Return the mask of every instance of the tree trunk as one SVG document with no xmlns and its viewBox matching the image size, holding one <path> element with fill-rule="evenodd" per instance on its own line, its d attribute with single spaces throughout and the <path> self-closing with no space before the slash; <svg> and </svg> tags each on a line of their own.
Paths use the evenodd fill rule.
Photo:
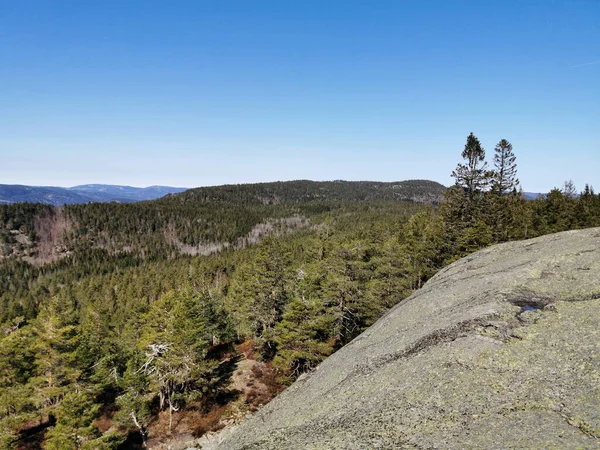
<svg viewBox="0 0 600 450">
<path fill-rule="evenodd" d="M 131 412 L 131 416 L 133 421 L 135 425 L 139 430 L 140 433 L 142 437 L 142 445 L 145 449 L 147 446 L 147 436 L 146 432 L 143 427 L 138 421 L 136 417 L 134 412 Z"/>
</svg>

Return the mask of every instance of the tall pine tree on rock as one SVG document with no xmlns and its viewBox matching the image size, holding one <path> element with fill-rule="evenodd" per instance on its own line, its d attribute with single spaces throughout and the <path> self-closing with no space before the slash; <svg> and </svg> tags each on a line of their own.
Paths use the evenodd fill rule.
<svg viewBox="0 0 600 450">
<path fill-rule="evenodd" d="M 517 172 L 516 157 L 512 150 L 513 148 L 511 143 L 505 139 L 501 139 L 495 147 L 494 163 L 495 171 L 495 179 L 493 185 L 493 189 L 501 195 L 516 190 L 519 184 L 519 180 L 516 177 Z"/>
<path fill-rule="evenodd" d="M 462 158 L 466 160 L 466 164 L 459 163 L 456 168 L 452 173 L 452 177 L 455 178 L 456 185 L 463 188 L 469 200 L 472 201 L 489 187 L 491 174 L 485 161 L 485 151 L 477 137 L 471 132 L 467 139 L 467 142 L 462 153 Z"/>
<path fill-rule="evenodd" d="M 458 243 L 459 237 L 467 228 L 474 226 L 480 220 L 485 219 L 486 211 L 485 193 L 492 183 L 493 172 L 489 170 L 485 158 L 485 152 L 479 140 L 474 134 L 470 133 L 461 156 L 467 163 L 459 163 L 452 173 L 455 183 L 454 187 L 449 188 L 444 195 L 441 211 L 448 229 L 447 241 L 453 245 Z"/>
</svg>

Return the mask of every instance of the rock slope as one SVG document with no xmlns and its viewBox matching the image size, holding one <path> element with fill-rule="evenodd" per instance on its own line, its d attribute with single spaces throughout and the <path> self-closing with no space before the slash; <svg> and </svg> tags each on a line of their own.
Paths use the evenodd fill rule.
<svg viewBox="0 0 600 450">
<path fill-rule="evenodd" d="M 420 290 L 396 307 L 365 332 L 238 427 L 224 432 L 202 448 L 237 449 L 367 449 L 410 448 L 421 449 L 510 448 L 600 448 L 600 228 L 562 233 L 490 247 L 460 260 L 441 271 Z"/>
</svg>

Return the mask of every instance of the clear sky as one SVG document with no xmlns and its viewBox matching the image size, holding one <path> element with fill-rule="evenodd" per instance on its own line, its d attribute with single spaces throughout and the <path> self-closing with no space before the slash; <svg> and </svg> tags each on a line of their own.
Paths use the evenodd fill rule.
<svg viewBox="0 0 600 450">
<path fill-rule="evenodd" d="M 571 178 L 580 190 L 587 181 L 600 190 L 600 0 L 437 0 L 341 0 L 153 1 L 101 0 L 0 0 L 0 183 L 69 186 L 86 183 L 192 186 L 295 179 L 400 180 L 414 178 L 432 179 L 448 185 L 469 132 L 477 134 L 491 159 L 496 142 L 504 137 L 513 143 L 520 175 L 524 190 L 545 192 Z"/>
</svg>

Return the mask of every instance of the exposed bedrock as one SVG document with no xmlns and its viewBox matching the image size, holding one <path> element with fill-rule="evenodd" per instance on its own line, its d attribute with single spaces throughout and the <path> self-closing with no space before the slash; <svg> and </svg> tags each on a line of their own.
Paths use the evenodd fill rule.
<svg viewBox="0 0 600 450">
<path fill-rule="evenodd" d="M 378 448 L 453 449 L 476 448 L 600 448 L 600 228 L 562 233 L 489 247 L 460 260 L 441 271 L 420 290 L 394 308 L 358 338 L 329 358 L 256 414 L 236 428 L 227 430 L 202 448 L 237 449 L 368 449 Z"/>
</svg>

